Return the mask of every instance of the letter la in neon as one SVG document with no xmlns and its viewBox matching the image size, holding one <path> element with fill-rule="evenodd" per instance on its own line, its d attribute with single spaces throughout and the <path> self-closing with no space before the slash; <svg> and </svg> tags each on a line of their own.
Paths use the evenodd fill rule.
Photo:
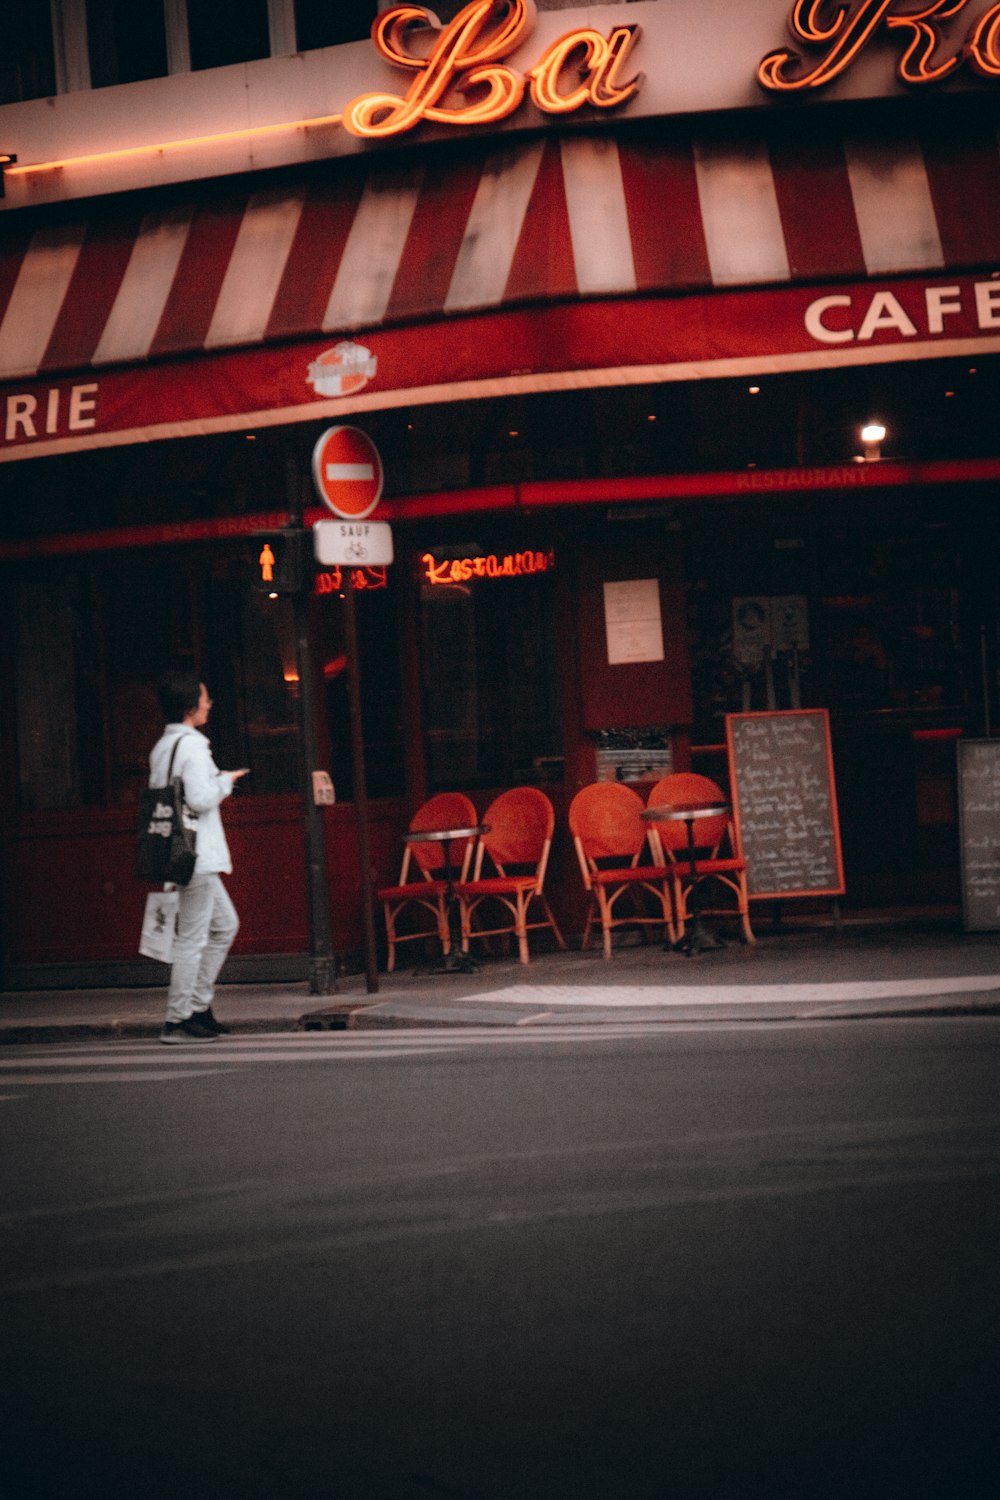
<svg viewBox="0 0 1000 1500">
<path fill-rule="evenodd" d="M 425 120 L 439 124 L 473 126 L 497 122 L 517 111 L 529 86 L 533 104 L 546 113 L 562 114 L 589 105 L 603 109 L 618 107 L 634 96 L 644 79 L 640 73 L 626 83 L 619 82 L 619 71 L 641 30 L 635 25 L 615 27 L 607 37 L 588 26 L 557 39 L 526 74 L 501 61 L 518 49 L 535 27 L 537 16 L 534 0 L 472 0 L 443 28 L 429 9 L 406 3 L 378 15 L 372 28 L 372 42 L 385 61 L 417 74 L 406 94 L 370 93 L 357 97 L 343 110 L 342 123 L 350 133 L 369 139 L 401 134 Z M 559 86 L 563 77 L 572 77 L 572 87 L 564 91 Z"/>
</svg>

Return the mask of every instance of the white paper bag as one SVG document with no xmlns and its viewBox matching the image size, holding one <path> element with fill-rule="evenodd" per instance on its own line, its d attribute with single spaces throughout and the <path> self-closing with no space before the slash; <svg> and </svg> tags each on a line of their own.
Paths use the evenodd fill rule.
<svg viewBox="0 0 1000 1500">
<path fill-rule="evenodd" d="M 171 963 L 176 924 L 179 894 L 176 889 L 151 892 L 147 897 L 139 947 L 139 954 L 166 963 Z"/>
</svg>

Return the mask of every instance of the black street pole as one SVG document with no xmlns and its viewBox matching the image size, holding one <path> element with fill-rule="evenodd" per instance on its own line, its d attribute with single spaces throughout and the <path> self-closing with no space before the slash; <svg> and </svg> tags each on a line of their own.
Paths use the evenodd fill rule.
<svg viewBox="0 0 1000 1500">
<path fill-rule="evenodd" d="M 346 567 L 343 571 L 344 585 L 344 616 L 348 666 L 349 713 L 350 720 L 358 858 L 361 878 L 362 912 L 366 962 L 366 989 L 369 994 L 379 992 L 373 907 L 373 886 L 369 839 L 368 810 L 360 688 L 360 673 L 352 569 Z"/>
<path fill-rule="evenodd" d="M 333 951 L 330 909 L 329 879 L 323 814 L 314 797 L 313 772 L 320 762 L 316 729 L 316 690 L 309 615 L 310 585 L 314 570 L 310 535 L 304 526 L 300 476 L 293 461 L 289 461 L 288 480 L 290 530 L 297 533 L 293 544 L 300 549 L 301 576 L 298 587 L 292 595 L 299 690 L 300 773 L 306 852 L 309 920 L 309 994 L 326 995 L 337 993 L 335 956 Z"/>
</svg>

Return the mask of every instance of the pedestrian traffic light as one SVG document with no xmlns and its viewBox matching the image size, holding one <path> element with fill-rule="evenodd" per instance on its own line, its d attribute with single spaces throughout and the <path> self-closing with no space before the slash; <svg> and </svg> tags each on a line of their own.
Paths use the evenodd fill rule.
<svg viewBox="0 0 1000 1500">
<path fill-rule="evenodd" d="M 301 593 L 306 575 L 304 561 L 311 534 L 304 530 L 289 528 L 278 532 L 258 533 L 253 537 L 254 573 L 254 587 L 272 598 Z"/>
</svg>

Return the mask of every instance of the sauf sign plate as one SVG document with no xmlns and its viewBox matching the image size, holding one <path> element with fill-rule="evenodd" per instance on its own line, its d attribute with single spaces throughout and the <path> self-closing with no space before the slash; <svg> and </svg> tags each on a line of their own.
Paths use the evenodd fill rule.
<svg viewBox="0 0 1000 1500">
<path fill-rule="evenodd" d="M 314 548 L 317 562 L 324 566 L 336 565 L 354 567 L 387 566 L 393 562 L 393 544 L 391 526 L 385 522 L 344 521 L 320 521 L 314 524 Z"/>
</svg>

